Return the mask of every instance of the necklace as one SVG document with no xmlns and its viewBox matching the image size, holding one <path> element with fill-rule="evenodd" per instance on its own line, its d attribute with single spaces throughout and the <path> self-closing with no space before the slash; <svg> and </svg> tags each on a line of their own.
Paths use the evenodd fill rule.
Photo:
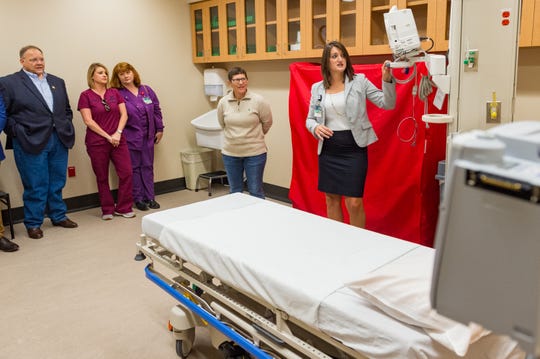
<svg viewBox="0 0 540 359">
<path fill-rule="evenodd" d="M 336 94 L 328 94 L 330 98 L 331 104 L 331 105 L 333 109 L 336 113 L 338 116 L 343 117 L 345 116 L 345 113 L 341 113 L 339 112 L 334 104 L 333 97 L 334 95 L 338 95 Z"/>
</svg>

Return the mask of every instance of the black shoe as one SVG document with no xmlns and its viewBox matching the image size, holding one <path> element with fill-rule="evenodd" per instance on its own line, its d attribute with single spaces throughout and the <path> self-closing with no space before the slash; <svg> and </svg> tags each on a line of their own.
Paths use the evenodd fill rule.
<svg viewBox="0 0 540 359">
<path fill-rule="evenodd" d="M 79 225 L 75 222 L 66 217 L 64 220 L 57 222 L 52 222 L 53 226 L 59 226 L 65 228 L 77 228 L 78 226 Z"/>
<path fill-rule="evenodd" d="M 146 201 L 145 201 L 147 206 L 152 209 L 159 209 L 160 207 L 159 203 L 158 203 L 154 200 L 148 200 Z"/>
<path fill-rule="evenodd" d="M 6 252 L 13 252 L 18 250 L 19 248 L 19 246 L 17 244 L 2 236 L 0 238 L 0 250 Z"/>
<path fill-rule="evenodd" d="M 33 227 L 31 228 L 27 228 L 27 232 L 29 237 L 33 239 L 39 239 L 43 237 L 43 232 L 40 227 Z"/>
<path fill-rule="evenodd" d="M 142 211 L 148 211 L 149 209 L 149 207 L 146 202 L 140 201 L 136 202 L 135 203 L 136 208 Z"/>
</svg>

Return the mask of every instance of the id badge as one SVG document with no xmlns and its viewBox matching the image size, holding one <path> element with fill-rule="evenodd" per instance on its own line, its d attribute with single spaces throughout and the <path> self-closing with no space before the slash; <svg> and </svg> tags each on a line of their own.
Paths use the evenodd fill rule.
<svg viewBox="0 0 540 359">
<path fill-rule="evenodd" d="M 322 116 L 322 111 L 321 106 L 315 106 L 314 111 L 314 116 L 317 118 L 321 118 Z"/>
<path fill-rule="evenodd" d="M 152 104 L 152 100 L 148 97 L 143 97 L 143 102 L 146 104 Z"/>
</svg>

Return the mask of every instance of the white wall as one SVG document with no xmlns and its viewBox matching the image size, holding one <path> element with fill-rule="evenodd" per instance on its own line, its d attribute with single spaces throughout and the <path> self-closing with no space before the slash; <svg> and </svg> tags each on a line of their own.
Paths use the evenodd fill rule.
<svg viewBox="0 0 540 359">
<path fill-rule="evenodd" d="M 203 94 L 202 72 L 205 66 L 192 64 L 189 7 L 186 1 L 170 0 L 49 0 L 45 2 L 37 0 L 0 0 L 0 22 L 3 32 L 0 56 L 0 76 L 19 71 L 18 52 L 23 45 L 32 44 L 41 47 L 45 54 L 46 70 L 65 79 L 73 109 L 77 136 L 75 147 L 70 153 L 69 164 L 77 167 L 77 176 L 69 179 L 64 192 L 64 198 L 73 197 L 97 192 L 95 180 L 84 145 L 85 127 L 76 107 L 79 94 L 86 88 L 86 72 L 89 64 L 96 61 L 104 63 L 111 70 L 118 61 L 128 61 L 138 69 L 143 81 L 155 89 L 161 101 L 166 126 L 164 139 L 156 148 L 155 173 L 157 182 L 184 177 L 179 154 L 184 149 L 195 146 L 195 135 L 190 120 L 214 107 Z M 250 80 L 250 88 L 264 96 L 271 104 L 275 123 L 267 136 L 269 156 L 264 179 L 267 183 L 288 188 L 291 174 L 292 154 L 288 114 L 289 60 L 234 63 L 247 69 Z M 515 120 L 539 119 L 540 83 L 536 80 L 540 73 L 540 48 L 520 49 Z M 10 193 L 13 207 L 22 206 L 22 187 L 13 159 L 12 151 L 8 151 L 0 169 L 0 189 Z M 381 58 L 354 59 L 359 62 L 381 62 Z M 215 64 L 228 69 L 232 64 Z M 5 146 L 5 137 L 2 133 L 0 139 Z"/>
<path fill-rule="evenodd" d="M 189 23 L 189 8 L 186 2 L 174 0 L 96 0 L 92 1 L 74 0 L 22 0 L 16 1 L 0 0 L 0 22 L 3 32 L 0 56 L 0 76 L 20 70 L 18 51 L 23 45 L 34 44 L 44 51 L 47 71 L 63 78 L 66 82 L 73 111 L 76 131 L 76 144 L 70 152 L 69 165 L 76 165 L 77 176 L 69 179 L 63 194 L 65 198 L 98 192 L 85 148 L 84 141 L 85 127 L 76 108 L 79 94 L 87 88 L 86 73 L 90 62 L 102 62 L 111 70 L 117 62 L 128 61 L 136 67 L 143 81 L 155 89 L 160 99 L 164 115 L 165 131 L 163 142 L 156 147 L 156 181 L 183 177 L 179 153 L 183 149 L 194 146 L 194 134 L 189 120 L 208 110 L 209 105 L 204 96 L 200 69 L 191 63 L 191 39 Z M 1 165 L 0 189 L 10 193 L 13 207 L 22 206 L 22 186 L 14 163 L 12 151 L 6 151 L 6 159 Z M 5 135 L 1 134 L 0 140 L 5 146 Z"/>
</svg>

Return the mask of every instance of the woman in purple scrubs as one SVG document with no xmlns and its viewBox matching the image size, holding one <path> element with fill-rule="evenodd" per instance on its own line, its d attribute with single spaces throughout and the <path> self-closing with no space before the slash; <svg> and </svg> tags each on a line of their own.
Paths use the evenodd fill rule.
<svg viewBox="0 0 540 359">
<path fill-rule="evenodd" d="M 144 212 L 150 208 L 156 209 L 161 207 L 155 200 L 153 163 L 154 159 L 154 145 L 159 143 L 163 135 L 163 127 L 162 113 L 157 96 L 153 90 L 147 85 L 141 84 L 140 76 L 136 70 L 130 63 L 120 62 L 114 68 L 110 83 L 112 87 L 117 88 L 125 102 L 128 115 L 128 120 L 124 129 L 123 134 L 127 140 L 130 153 L 133 172 L 133 197 L 136 207 Z"/>
</svg>

